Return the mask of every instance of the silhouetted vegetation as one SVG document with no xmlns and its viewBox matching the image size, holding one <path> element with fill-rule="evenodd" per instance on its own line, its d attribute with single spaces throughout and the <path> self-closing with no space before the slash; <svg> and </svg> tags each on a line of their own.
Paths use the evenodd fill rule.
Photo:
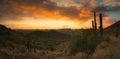
<svg viewBox="0 0 120 59">
<path fill-rule="evenodd" d="M 33 59 L 37 59 L 42 58 L 47 56 L 48 58 L 51 56 L 57 57 L 60 56 L 58 57 L 64 56 L 68 57 L 69 56 L 74 56 L 78 53 L 80 52 L 84 52 L 84 53 L 88 54 L 88 56 L 86 56 L 86 59 L 90 57 L 89 56 L 90 54 L 91 55 L 95 52 L 96 48 L 100 43 L 104 41 L 109 42 L 110 42 L 108 37 L 106 35 L 102 36 L 100 36 L 98 32 L 91 29 L 72 30 L 43 30 L 45 31 L 41 30 L 35 30 L 31 31 L 25 30 L 27 31 L 17 30 L 13 30 L 9 29 L 2 25 L 1 24 L 0 31 L 0 59 L 29 59 L 29 58 Z M 109 31 L 113 33 L 114 32 L 116 37 L 119 37 L 119 31 L 118 33 L 115 31 L 112 32 L 110 27 L 109 29 L 108 27 L 108 31 L 106 28 L 106 33 L 110 32 Z M 58 50 L 60 49 L 56 49 L 59 48 L 63 50 L 63 52 L 66 48 L 67 52 L 66 51 L 62 53 L 62 52 Z M 55 54 L 51 54 L 51 52 L 53 53 L 57 53 Z M 49 53 L 51 55 L 48 57 Z M 61 48 L 61 44 L 63 44 L 62 46 Z M 115 26 L 111 26 L 114 27 L 115 29 Z M 119 25 L 120 24 L 116 25 L 119 26 Z M 118 27 L 117 30 L 119 29 Z M 68 46 L 70 47 L 65 47 Z"/>
<path fill-rule="evenodd" d="M 0 59 L 10 59 L 8 54 L 6 52 L 0 51 Z"/>
<path fill-rule="evenodd" d="M 82 35 L 78 36 L 76 39 L 74 39 L 72 48 L 71 49 L 70 54 L 74 55 L 75 54 L 78 52 L 84 52 L 88 54 L 92 54 L 95 50 L 97 45 L 98 45 L 105 39 L 103 38 L 97 34 L 94 34 L 92 30 L 83 30 L 85 31 L 81 31 L 83 32 Z"/>
<path fill-rule="evenodd" d="M 97 31 L 97 27 L 96 18 L 96 12 L 94 10 L 94 16 L 93 27 L 94 30 Z"/>
<path fill-rule="evenodd" d="M 100 30 L 100 35 L 103 35 L 103 23 L 102 14 L 99 15 L 100 19 L 100 28 L 99 26 Z"/>
</svg>

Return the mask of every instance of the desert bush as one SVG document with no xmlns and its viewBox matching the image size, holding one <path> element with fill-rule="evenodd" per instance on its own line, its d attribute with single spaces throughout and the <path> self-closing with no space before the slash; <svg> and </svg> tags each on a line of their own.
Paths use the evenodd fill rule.
<svg viewBox="0 0 120 59">
<path fill-rule="evenodd" d="M 8 54 L 6 52 L 0 51 L 0 59 L 10 59 Z"/>
<path fill-rule="evenodd" d="M 74 39 L 75 40 L 71 42 L 72 46 L 71 47 L 70 53 L 68 54 L 73 55 L 74 55 L 78 52 L 84 52 L 90 54 L 92 54 L 95 50 L 96 46 L 102 42 L 103 41 L 103 37 L 102 37 L 97 34 L 93 33 L 93 31 L 91 30 L 84 30 L 83 32 L 82 30 L 82 35 L 78 36 Z"/>
</svg>

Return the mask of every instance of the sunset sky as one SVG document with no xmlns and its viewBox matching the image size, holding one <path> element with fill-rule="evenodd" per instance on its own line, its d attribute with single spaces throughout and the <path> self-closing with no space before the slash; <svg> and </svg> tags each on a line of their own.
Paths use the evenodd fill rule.
<svg viewBox="0 0 120 59">
<path fill-rule="evenodd" d="M 99 25 L 99 19 L 98 14 L 101 13 L 103 14 L 103 17 L 104 27 L 106 27 L 110 25 L 119 20 L 120 20 L 120 0 L 0 0 L 0 24 L 2 24 L 10 28 L 15 29 L 65 29 L 63 28 L 72 29 L 89 28 L 91 28 L 91 21 L 92 21 L 94 17 L 93 16 L 93 11 L 96 11 L 97 13 L 97 22 Z"/>
</svg>

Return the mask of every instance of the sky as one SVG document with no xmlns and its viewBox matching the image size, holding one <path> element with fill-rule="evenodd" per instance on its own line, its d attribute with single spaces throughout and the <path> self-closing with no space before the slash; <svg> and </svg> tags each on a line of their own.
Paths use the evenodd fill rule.
<svg viewBox="0 0 120 59">
<path fill-rule="evenodd" d="M 103 15 L 103 23 L 104 27 L 107 27 L 116 22 L 120 20 L 120 0 L 0 0 L 0 24 L 2 24 L 12 29 L 67 29 L 74 29 L 87 28 L 91 28 L 91 22 L 94 18 L 93 13 L 95 10 L 97 14 L 97 25 L 99 28 L 99 14 L 102 13 Z"/>
</svg>

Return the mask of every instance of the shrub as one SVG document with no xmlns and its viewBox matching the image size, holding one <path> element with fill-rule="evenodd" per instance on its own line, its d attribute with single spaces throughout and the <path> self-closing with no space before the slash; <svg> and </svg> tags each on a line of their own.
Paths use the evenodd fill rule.
<svg viewBox="0 0 120 59">
<path fill-rule="evenodd" d="M 75 38 L 73 42 L 70 43 L 74 45 L 71 46 L 70 55 L 73 55 L 77 53 L 78 52 L 84 52 L 90 54 L 92 54 L 95 50 L 96 46 L 103 41 L 103 38 L 97 34 L 93 33 L 92 30 L 84 30 L 82 33 L 82 35 L 76 37 L 76 40 Z"/>
<path fill-rule="evenodd" d="M 10 59 L 8 54 L 6 52 L 0 51 L 0 59 Z"/>
</svg>

